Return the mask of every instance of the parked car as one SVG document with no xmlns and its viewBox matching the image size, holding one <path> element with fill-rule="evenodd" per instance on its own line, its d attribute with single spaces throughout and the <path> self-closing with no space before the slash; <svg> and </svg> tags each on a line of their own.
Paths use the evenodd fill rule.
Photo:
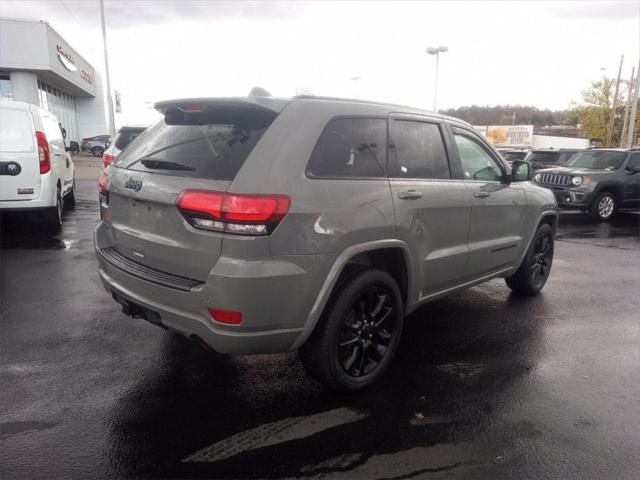
<svg viewBox="0 0 640 480">
<path fill-rule="evenodd" d="M 93 137 L 83 138 L 80 147 L 81 151 L 91 153 L 97 157 L 101 157 L 107 148 L 109 142 L 110 143 L 110 135 L 99 135 Z"/>
<path fill-rule="evenodd" d="M 74 165 L 65 147 L 63 135 L 55 116 L 49 112 L 34 105 L 18 101 L 0 100 L 0 211 L 5 212 L 14 212 L 18 213 L 35 212 L 41 216 L 47 226 L 58 231 L 63 223 L 63 206 L 72 207 L 75 203 Z"/>
<path fill-rule="evenodd" d="M 132 141 L 147 128 L 144 126 L 123 126 L 118 131 L 115 138 L 115 141 L 108 146 L 103 155 L 103 166 L 106 168 L 129 144 Z"/>
<path fill-rule="evenodd" d="M 515 160 L 524 160 L 529 152 L 529 150 L 519 149 L 521 150 L 515 149 L 498 149 L 498 150 L 506 161 L 510 164 Z"/>
<path fill-rule="evenodd" d="M 573 156 L 564 167 L 540 170 L 534 176 L 535 183 L 550 189 L 554 194 L 560 207 L 588 211 L 593 218 L 599 220 L 608 220 L 619 207 L 640 207 L 640 151 L 632 149 L 628 150 L 616 149 L 591 149 L 581 151 Z"/>
<path fill-rule="evenodd" d="M 387 370 L 398 346 L 404 317 L 426 302 L 497 277 L 504 277 L 509 287 L 520 294 L 535 294 L 544 286 L 551 268 L 558 213 L 553 193 L 530 182 L 529 165 L 516 161 L 512 170 L 486 140 L 464 121 L 411 108 L 378 103 L 314 97 L 283 98 L 251 97 L 165 101 L 155 105 L 165 117 L 140 135 L 99 177 L 101 222 L 95 233 L 95 244 L 103 286 L 122 307 L 123 312 L 178 332 L 224 354 L 256 354 L 299 350 L 303 364 L 311 374 L 338 390 L 359 390 L 372 384 Z"/>
<path fill-rule="evenodd" d="M 526 161 L 530 162 L 534 171 L 545 168 L 549 168 L 563 165 L 573 157 L 577 153 L 585 150 L 581 149 L 560 149 L 556 150 L 552 149 L 536 149 L 530 151 L 525 158 Z"/>
<path fill-rule="evenodd" d="M 74 141 L 70 141 L 68 151 L 72 153 L 76 154 L 80 152 L 80 147 L 78 142 Z"/>
</svg>

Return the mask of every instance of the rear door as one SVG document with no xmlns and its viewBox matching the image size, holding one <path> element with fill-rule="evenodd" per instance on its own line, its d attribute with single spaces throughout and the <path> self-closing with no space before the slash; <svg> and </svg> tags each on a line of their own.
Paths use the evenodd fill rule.
<svg viewBox="0 0 640 480">
<path fill-rule="evenodd" d="M 468 240 L 469 250 L 469 260 L 466 271 L 465 277 L 476 277 L 507 266 L 513 263 L 516 259 L 523 241 L 522 228 L 525 217 L 526 198 L 521 185 L 517 183 L 509 183 L 504 181 L 506 173 L 504 167 L 488 145 L 471 129 L 452 127 L 452 132 L 454 147 L 462 169 L 462 177 L 468 189 L 469 199 L 472 205 Z"/>
<path fill-rule="evenodd" d="M 0 201 L 30 200 L 38 198 L 40 194 L 40 172 L 38 152 L 36 143 L 34 122 L 30 112 L 19 105 L 13 105 L 9 102 L 1 102 L 0 107 Z"/>
<path fill-rule="evenodd" d="M 141 264 L 173 274 L 204 281 L 220 255 L 223 233 L 197 229 L 188 224 L 176 207 L 176 201 L 182 190 L 191 189 L 225 192 L 252 151 L 276 116 L 277 112 L 253 105 L 229 102 L 200 106 L 198 111 L 183 112 L 175 107 L 171 114 L 145 131 L 136 141 L 130 145 L 106 171 L 108 175 L 108 204 L 102 206 L 103 219 L 112 247 L 122 255 Z"/>
<path fill-rule="evenodd" d="M 423 297 L 457 282 L 463 276 L 468 258 L 467 235 L 469 226 L 470 208 L 467 188 L 462 180 L 453 178 L 449 158 L 449 151 L 443 124 L 427 117 L 394 115 L 389 119 L 389 162 L 388 171 L 395 209 L 398 236 L 410 245 L 415 264 L 420 266 L 422 282 L 418 296 Z"/>
</svg>

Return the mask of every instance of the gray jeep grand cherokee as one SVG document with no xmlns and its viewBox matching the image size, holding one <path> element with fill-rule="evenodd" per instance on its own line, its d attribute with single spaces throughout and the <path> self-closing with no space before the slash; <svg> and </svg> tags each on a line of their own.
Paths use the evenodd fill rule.
<svg viewBox="0 0 640 480">
<path fill-rule="evenodd" d="M 99 179 L 101 221 L 94 235 L 100 274 L 106 289 L 130 316 L 141 318 L 194 339 L 222 354 L 255 354 L 298 350 L 308 372 L 339 390 L 359 390 L 371 384 L 387 370 L 399 343 L 404 317 L 426 302 L 497 277 L 505 277 L 509 288 L 524 294 L 535 294 L 544 286 L 551 268 L 558 207 L 551 191 L 531 184 L 527 163 L 514 162 L 515 176 L 500 156 L 472 127 L 462 121 L 411 108 L 370 102 L 320 98 L 247 97 L 167 101 L 155 106 L 165 117 L 138 137 Z"/>
<path fill-rule="evenodd" d="M 593 218 L 599 220 L 608 220 L 619 207 L 640 207 L 640 150 L 604 149 L 591 149 L 578 152 L 562 167 L 540 170 L 534 175 L 535 183 L 550 189 L 554 194 L 560 207 L 588 211 Z"/>
</svg>

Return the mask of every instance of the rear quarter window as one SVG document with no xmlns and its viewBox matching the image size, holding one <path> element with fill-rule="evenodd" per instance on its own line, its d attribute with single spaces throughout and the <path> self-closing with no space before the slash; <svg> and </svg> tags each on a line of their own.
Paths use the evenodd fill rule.
<svg viewBox="0 0 640 480">
<path fill-rule="evenodd" d="M 311 156 L 307 172 L 310 177 L 321 178 L 371 178 L 386 177 L 386 154 L 387 144 L 386 119 L 372 118 L 336 118 L 329 121 L 319 138 Z"/>
<path fill-rule="evenodd" d="M 7 152 L 33 152 L 35 143 L 35 133 L 33 130 L 29 112 L 7 108 L 0 108 L 0 151 Z"/>
</svg>

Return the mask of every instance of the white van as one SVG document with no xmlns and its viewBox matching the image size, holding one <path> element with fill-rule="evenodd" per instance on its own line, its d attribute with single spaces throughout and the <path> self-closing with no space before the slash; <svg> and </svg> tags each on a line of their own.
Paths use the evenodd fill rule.
<svg viewBox="0 0 640 480">
<path fill-rule="evenodd" d="M 55 116 L 49 112 L 34 105 L 23 102 L 7 100 L 0 100 L 0 211 L 38 211 L 48 227 L 59 231 L 63 220 L 63 211 L 65 204 L 70 207 L 75 204 L 74 166 L 66 150 L 63 134 Z"/>
</svg>

